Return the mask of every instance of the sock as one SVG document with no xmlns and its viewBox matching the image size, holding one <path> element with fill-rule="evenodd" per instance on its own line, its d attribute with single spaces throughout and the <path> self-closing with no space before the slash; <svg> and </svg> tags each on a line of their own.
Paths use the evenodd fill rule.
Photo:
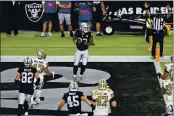
<svg viewBox="0 0 174 116">
<path fill-rule="evenodd" d="M 77 75 L 73 75 L 73 78 L 77 77 Z"/>
<path fill-rule="evenodd" d="M 80 75 L 79 73 L 79 77 L 82 77 L 81 73 Z"/>
<path fill-rule="evenodd" d="M 25 99 L 24 106 L 24 112 L 28 112 L 28 110 L 29 106 L 27 101 Z"/>
<path fill-rule="evenodd" d="M 41 93 L 41 89 L 37 89 L 36 92 L 36 99 L 40 98 L 38 99 L 40 99 Z"/>
<path fill-rule="evenodd" d="M 64 34 L 64 31 L 61 31 L 61 34 Z"/>
<path fill-rule="evenodd" d="M 87 66 L 83 65 L 81 67 L 80 76 L 81 74 L 82 76 L 85 71 L 86 67 Z"/>
<path fill-rule="evenodd" d="M 76 75 L 77 75 L 78 67 L 79 66 L 74 66 L 73 69 L 73 74 Z"/>
<path fill-rule="evenodd" d="M 18 104 L 18 113 L 17 111 L 18 116 L 21 116 L 23 113 L 23 105 L 22 104 Z"/>
</svg>

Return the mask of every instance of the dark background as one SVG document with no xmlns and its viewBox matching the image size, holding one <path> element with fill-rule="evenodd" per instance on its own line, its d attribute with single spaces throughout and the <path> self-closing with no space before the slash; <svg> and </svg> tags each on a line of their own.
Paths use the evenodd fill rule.
<svg viewBox="0 0 174 116">
<path fill-rule="evenodd" d="M 31 22 L 26 15 L 25 10 L 25 4 L 31 4 L 35 2 L 33 1 L 20 1 L 20 4 L 16 3 L 18 4 L 15 7 L 16 12 L 17 10 L 17 14 L 18 15 L 14 16 L 18 18 L 18 24 L 19 30 L 26 30 L 37 31 L 41 31 L 42 25 L 42 18 L 39 22 L 35 23 Z M 12 2 L 10 1 L 1 1 L 0 4 L 0 31 L 6 31 L 7 25 L 8 15 L 10 11 L 12 13 L 10 4 L 12 4 Z M 138 1 L 131 2 L 133 1 L 104 1 L 106 7 L 106 5 L 107 5 L 115 10 L 117 10 L 122 7 L 143 7 L 144 2 L 142 1 L 138 2 Z M 172 1 L 149 1 L 151 2 L 147 2 L 152 6 L 160 7 L 162 6 L 166 6 L 168 4 L 173 5 Z M 74 8 L 72 8 L 72 22 L 73 29 L 76 29 L 78 25 L 78 17 L 77 12 L 74 12 Z M 53 20 L 53 30 L 55 31 L 59 31 L 59 27 L 57 13 L 55 13 L 55 16 Z M 41 2 L 36 1 L 35 3 L 41 4 Z M 171 23 L 173 20 L 174 19 L 171 19 Z M 71 3 L 74 4 L 74 2 Z M 93 28 L 95 28 L 94 26 Z"/>
</svg>

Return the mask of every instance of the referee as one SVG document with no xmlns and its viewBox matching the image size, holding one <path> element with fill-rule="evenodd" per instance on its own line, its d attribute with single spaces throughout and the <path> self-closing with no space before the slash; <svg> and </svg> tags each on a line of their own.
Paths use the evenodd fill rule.
<svg viewBox="0 0 174 116">
<path fill-rule="evenodd" d="M 149 8 L 149 4 L 148 6 L 147 2 L 145 2 L 144 6 L 146 10 L 147 15 L 150 17 L 151 17 L 152 21 L 153 37 L 152 52 L 152 57 L 155 58 L 156 58 L 156 45 L 158 41 L 160 45 L 160 57 L 163 57 L 163 52 L 164 36 L 165 36 L 164 33 L 164 25 L 166 20 L 170 17 L 171 13 L 171 9 L 169 3 L 167 6 L 168 12 L 167 17 L 163 17 L 161 14 L 161 11 L 160 10 L 156 11 L 156 15 L 152 16 L 150 13 Z"/>
</svg>

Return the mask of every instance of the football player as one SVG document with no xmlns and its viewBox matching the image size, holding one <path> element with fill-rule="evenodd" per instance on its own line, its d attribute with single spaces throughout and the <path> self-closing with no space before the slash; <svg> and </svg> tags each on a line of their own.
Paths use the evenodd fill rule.
<svg viewBox="0 0 174 116">
<path fill-rule="evenodd" d="M 82 79 L 82 75 L 84 74 L 85 70 L 88 60 L 88 47 L 91 45 L 95 45 L 93 39 L 92 32 L 89 31 L 89 27 L 88 23 L 84 22 L 83 22 L 80 27 L 80 30 L 76 30 L 74 35 L 73 37 L 73 41 L 76 45 L 77 49 L 75 55 L 74 60 L 73 75 L 74 73 L 73 78 L 76 81 L 78 81 L 77 75 L 78 67 L 80 60 L 82 60 L 81 70 L 79 75 L 79 79 Z"/>
<path fill-rule="evenodd" d="M 50 72 L 48 68 L 48 62 L 44 59 L 46 59 L 46 52 L 45 54 L 44 50 L 38 50 L 37 53 L 37 58 L 35 59 L 33 59 L 33 63 L 32 66 L 36 68 L 39 73 L 40 79 L 40 83 L 34 85 L 36 85 L 35 95 L 32 97 L 36 99 L 35 100 L 34 99 L 33 104 L 39 104 L 40 102 L 41 90 L 43 86 L 44 82 L 44 76 L 46 72 L 46 76 L 47 75 L 54 78 L 54 71 Z M 36 80 L 35 81 L 36 83 Z"/>
<path fill-rule="evenodd" d="M 163 74 L 159 73 L 157 73 L 157 76 L 162 79 L 162 89 L 161 89 L 166 101 L 166 111 L 164 115 L 169 116 L 167 115 L 172 115 L 173 113 L 173 94 L 174 96 L 173 91 L 173 81 L 172 83 L 173 79 L 173 73 L 174 75 L 173 70 L 173 65 L 174 67 L 173 63 L 168 63 L 169 64 L 165 64 L 164 74 L 163 72 Z M 171 55 L 171 61 L 173 62 L 173 58 Z"/>
<path fill-rule="evenodd" d="M 69 111 L 69 116 L 72 115 L 70 116 L 74 115 L 81 114 L 81 101 L 84 101 L 85 102 L 92 107 L 93 110 L 95 106 L 83 95 L 83 92 L 79 91 L 78 90 L 78 84 L 75 82 L 71 82 L 69 86 L 69 92 L 64 94 L 62 98 L 62 100 L 60 104 L 58 106 L 58 111 L 60 111 L 64 105 L 66 103 L 67 103 L 68 113 Z"/>
<path fill-rule="evenodd" d="M 24 115 L 28 115 L 28 108 L 31 103 L 31 98 L 34 92 L 34 77 L 37 78 L 37 82 L 35 83 L 39 83 L 40 79 L 39 73 L 37 72 L 36 68 L 33 68 L 32 65 L 32 59 L 28 57 L 24 59 L 24 66 L 18 69 L 15 80 L 16 83 L 20 83 L 19 95 L 18 100 L 18 116 L 21 116 L 24 112 Z M 24 110 L 23 108 L 24 106 Z"/>
<path fill-rule="evenodd" d="M 94 116 L 100 116 L 100 115 L 104 116 L 108 116 L 109 114 L 110 112 L 111 114 L 110 106 L 114 107 L 114 109 L 117 105 L 117 103 L 114 96 L 114 92 L 110 89 L 106 81 L 107 80 L 102 79 L 100 80 L 99 80 L 98 84 L 98 88 L 94 89 L 92 92 L 92 99 L 95 103 L 95 108 L 93 112 L 94 114 Z"/>
</svg>

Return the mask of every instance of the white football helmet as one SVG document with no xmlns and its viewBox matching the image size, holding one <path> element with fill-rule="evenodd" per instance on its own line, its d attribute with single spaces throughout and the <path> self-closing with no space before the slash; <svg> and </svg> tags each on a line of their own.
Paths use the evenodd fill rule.
<svg viewBox="0 0 174 116">
<path fill-rule="evenodd" d="M 89 24 L 85 22 L 83 22 L 82 24 L 81 22 L 80 29 L 81 30 L 86 33 L 89 32 Z"/>
<path fill-rule="evenodd" d="M 25 66 L 28 67 L 32 66 L 33 61 L 32 60 L 30 57 L 28 57 L 23 60 Z"/>
<path fill-rule="evenodd" d="M 69 91 L 78 91 L 78 84 L 75 82 L 71 82 L 69 86 Z"/>
</svg>

